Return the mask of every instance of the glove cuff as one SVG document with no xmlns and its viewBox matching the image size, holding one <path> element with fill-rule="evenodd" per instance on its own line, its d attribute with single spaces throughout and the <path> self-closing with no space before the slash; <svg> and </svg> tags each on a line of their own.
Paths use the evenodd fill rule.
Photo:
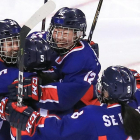
<svg viewBox="0 0 140 140">
<path fill-rule="evenodd" d="M 32 77 L 32 91 L 31 89 L 32 93 L 32 99 L 33 99 L 37 101 L 39 101 L 40 97 L 41 97 L 41 93 L 40 80 L 38 77 Z"/>
<path fill-rule="evenodd" d="M 36 127 L 36 123 L 37 119 L 41 116 L 40 115 L 38 112 L 34 111 L 31 115 L 30 118 L 29 118 L 27 123 L 26 124 L 26 130 L 29 136 L 31 136 L 35 133 Z"/>
<path fill-rule="evenodd" d="M 9 98 L 5 97 L 1 100 L 0 105 L 0 118 L 4 120 L 6 120 L 5 113 L 6 106 L 8 101 L 8 99 Z"/>
</svg>

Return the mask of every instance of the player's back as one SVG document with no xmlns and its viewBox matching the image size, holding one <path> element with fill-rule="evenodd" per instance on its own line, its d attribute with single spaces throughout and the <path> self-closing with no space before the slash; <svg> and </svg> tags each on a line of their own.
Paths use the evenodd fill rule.
<svg viewBox="0 0 140 140">
<path fill-rule="evenodd" d="M 87 135 L 87 139 L 90 140 L 124 140 L 128 139 L 131 140 L 131 137 L 130 137 L 125 134 L 122 122 L 121 111 L 121 106 L 118 104 L 113 104 L 109 106 L 105 105 L 107 104 L 102 104 L 102 106 L 92 106 L 94 105 L 87 106 L 83 108 L 84 113 L 83 116 L 83 121 L 85 117 L 86 118 L 87 118 L 84 122 L 83 127 L 85 130 L 80 134 L 85 135 L 83 134 Z M 86 126 L 86 130 L 85 128 Z"/>
<path fill-rule="evenodd" d="M 126 140 L 127 138 L 127 137 L 124 132 L 123 126 L 121 120 L 122 122 L 121 115 L 121 106 L 118 104 L 114 104 L 109 106 L 103 105 L 102 107 L 98 106 L 93 106 L 93 113 L 91 115 L 91 119 L 93 116 L 93 120 L 90 125 L 93 125 L 95 129 L 93 129 L 93 133 L 94 133 L 95 140 L 97 139 L 104 140 Z"/>
<path fill-rule="evenodd" d="M 44 128 L 40 128 L 40 130 L 46 139 L 50 140 L 54 139 L 61 140 L 66 140 L 64 139 L 71 140 L 86 140 L 84 139 L 91 140 L 131 140 L 131 137 L 130 137 L 125 134 L 122 122 L 121 111 L 121 106 L 118 104 L 113 104 L 109 106 L 105 105 L 101 106 L 95 106 L 93 105 L 87 106 L 78 111 L 73 114 L 64 116 L 61 120 L 57 120 L 53 118 L 49 118 L 45 120 Z"/>
</svg>

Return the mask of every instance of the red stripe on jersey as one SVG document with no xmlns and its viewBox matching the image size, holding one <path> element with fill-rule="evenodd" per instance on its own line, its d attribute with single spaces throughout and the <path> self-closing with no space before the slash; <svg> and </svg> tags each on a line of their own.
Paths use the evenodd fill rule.
<svg viewBox="0 0 140 140">
<path fill-rule="evenodd" d="M 36 125 L 36 126 L 40 125 L 44 125 L 46 117 L 47 118 L 49 117 L 47 116 L 45 117 L 41 117 Z"/>
<path fill-rule="evenodd" d="M 3 62 L 4 62 L 1 58 L 0 57 L 0 61 Z"/>
<path fill-rule="evenodd" d="M 80 49 L 84 46 L 77 46 L 73 48 L 69 53 L 73 51 L 74 50 Z"/>
<path fill-rule="evenodd" d="M 41 102 L 45 102 L 43 103 L 48 102 L 57 102 L 58 104 L 59 98 L 58 100 L 58 95 L 56 86 L 51 86 L 47 85 L 49 86 L 45 86 L 43 87 L 42 85 L 41 89 L 42 87 L 42 95 L 40 101 Z"/>
<path fill-rule="evenodd" d="M 57 63 L 60 63 L 63 59 L 65 56 L 59 56 L 56 60 Z"/>
<path fill-rule="evenodd" d="M 107 140 L 107 136 L 100 136 L 99 135 L 98 140 Z"/>
<path fill-rule="evenodd" d="M 114 103 L 109 105 L 108 104 L 107 108 L 112 107 L 120 104 L 116 103 Z"/>
<path fill-rule="evenodd" d="M 71 53 L 75 51 L 78 51 L 83 49 L 85 47 L 83 46 L 77 46 L 75 47 L 69 52 L 65 55 L 63 56 L 59 56 L 55 61 L 56 63 L 61 64 L 65 57 L 69 55 Z"/>
<path fill-rule="evenodd" d="M 85 94 L 81 99 L 82 102 L 87 105 L 98 105 L 99 107 L 100 103 L 98 99 L 93 99 L 94 92 L 94 88 L 93 85 L 91 85 L 87 92 Z"/>
</svg>

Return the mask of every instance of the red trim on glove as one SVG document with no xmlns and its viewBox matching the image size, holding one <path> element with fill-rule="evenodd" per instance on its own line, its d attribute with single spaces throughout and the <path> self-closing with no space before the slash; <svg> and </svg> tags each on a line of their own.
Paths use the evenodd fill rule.
<svg viewBox="0 0 140 140">
<path fill-rule="evenodd" d="M 5 97 L 1 100 L 0 105 L 0 118 L 4 120 L 6 120 L 5 115 L 5 111 L 6 105 L 8 101 L 8 99 L 9 98 Z"/>
<path fill-rule="evenodd" d="M 20 106 L 22 107 L 17 106 L 17 102 L 12 102 L 11 104 L 12 108 L 18 112 L 22 113 L 24 110 L 28 108 L 28 106 Z"/>
<path fill-rule="evenodd" d="M 39 91 L 38 87 L 39 85 L 38 81 L 39 83 L 39 78 L 37 77 L 32 77 L 32 98 L 37 101 L 39 100 L 39 96 L 38 89 Z"/>
<path fill-rule="evenodd" d="M 90 43 L 90 45 L 94 45 L 95 44 L 92 40 Z"/>
</svg>

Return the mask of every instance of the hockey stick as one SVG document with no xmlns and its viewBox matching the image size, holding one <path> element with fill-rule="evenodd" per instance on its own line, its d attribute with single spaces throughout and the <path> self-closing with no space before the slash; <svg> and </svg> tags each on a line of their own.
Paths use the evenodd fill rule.
<svg viewBox="0 0 140 140">
<path fill-rule="evenodd" d="M 42 27 L 41 31 L 45 31 L 45 27 L 46 19 L 45 17 L 42 21 Z M 49 0 L 44 0 L 44 5 L 47 1 Z"/>
<path fill-rule="evenodd" d="M 19 57 L 19 73 L 18 82 L 19 80 L 18 87 L 18 97 L 17 104 L 18 106 L 22 106 L 22 102 L 23 86 L 23 76 L 24 54 L 25 43 L 25 39 L 27 35 L 33 27 L 39 23 L 44 18 L 53 12 L 56 6 L 54 2 L 52 1 L 50 1 L 46 3 L 35 12 L 36 13 L 32 15 L 32 16 L 25 24 L 21 29 L 20 34 L 20 40 Z M 20 130 L 17 129 L 17 131 L 16 140 L 21 140 L 21 134 Z"/>
<path fill-rule="evenodd" d="M 88 38 L 88 42 L 90 43 L 92 38 L 93 32 L 95 28 L 98 18 L 102 4 L 103 0 L 100 0 L 96 11 L 92 25 L 90 31 Z"/>
</svg>

